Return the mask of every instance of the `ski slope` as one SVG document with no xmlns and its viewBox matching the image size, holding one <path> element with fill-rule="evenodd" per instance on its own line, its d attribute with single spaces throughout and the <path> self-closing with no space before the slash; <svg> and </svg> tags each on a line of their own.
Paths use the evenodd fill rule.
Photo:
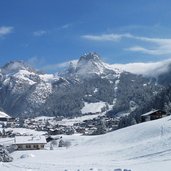
<svg viewBox="0 0 171 171">
<path fill-rule="evenodd" d="M 56 148 L 50 151 L 47 145 L 47 149 L 38 151 L 18 151 L 13 153 L 14 161 L 10 163 L 0 163 L 0 170 L 7 171 L 23 171 L 27 170 L 30 171 L 34 170 L 45 171 L 87 171 L 91 170 L 96 171 L 113 171 L 118 168 L 125 169 L 129 169 L 132 171 L 171 171 L 171 117 L 169 116 L 161 119 L 140 124 L 129 127 L 112 132 L 104 135 L 94 136 L 83 136 L 77 135 L 67 136 L 63 136 L 63 139 L 71 142 L 71 146 L 68 148 Z M 27 157 L 20 157 L 25 156 Z"/>
</svg>

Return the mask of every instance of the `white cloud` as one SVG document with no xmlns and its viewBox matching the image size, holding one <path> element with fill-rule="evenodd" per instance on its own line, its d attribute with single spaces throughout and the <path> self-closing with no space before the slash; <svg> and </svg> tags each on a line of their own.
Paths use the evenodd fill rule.
<svg viewBox="0 0 171 171">
<path fill-rule="evenodd" d="M 61 29 L 66 29 L 70 27 L 72 25 L 70 24 L 66 24 L 58 28 Z"/>
<path fill-rule="evenodd" d="M 154 38 L 143 37 L 133 36 L 131 37 L 134 38 L 134 39 L 149 43 L 153 43 L 155 46 L 156 47 L 149 48 L 145 48 L 141 46 L 135 46 L 125 49 L 127 50 L 137 52 L 141 52 L 146 54 L 155 55 L 162 55 L 171 54 L 171 39 Z"/>
<path fill-rule="evenodd" d="M 97 41 L 101 42 L 112 41 L 114 42 L 119 41 L 123 39 L 132 39 L 137 40 L 142 42 L 146 42 L 149 48 L 148 48 L 141 46 L 136 45 L 125 49 L 126 50 L 134 52 L 140 52 L 145 54 L 154 55 L 164 55 L 171 54 L 171 39 L 155 38 L 146 37 L 136 36 L 129 33 L 125 33 L 127 34 L 110 34 L 92 35 L 86 35 L 80 36 L 84 39 L 92 41 Z"/>
<path fill-rule="evenodd" d="M 53 64 L 46 65 L 42 67 L 41 66 L 41 70 L 46 71 L 59 71 L 57 70 L 62 69 L 68 67 L 70 63 L 73 63 L 74 65 L 79 61 L 77 60 L 73 60 L 65 62 L 61 63 Z"/>
<path fill-rule="evenodd" d="M 55 30 L 58 31 L 64 30 L 69 28 L 74 25 L 72 23 L 68 23 L 63 25 L 62 25 L 56 28 Z M 53 31 L 52 29 L 51 31 Z"/>
<path fill-rule="evenodd" d="M 95 41 L 118 41 L 122 39 L 123 38 L 128 38 L 132 37 L 132 35 L 128 33 L 124 34 L 108 34 L 94 35 L 82 35 L 81 37 L 84 39 Z"/>
<path fill-rule="evenodd" d="M 55 29 L 42 30 L 38 30 L 33 32 L 33 35 L 38 37 L 48 35 L 46 34 L 50 34 L 53 33 L 55 30 L 60 31 L 58 30 L 69 29 L 67 28 L 71 27 L 72 24 L 66 24 L 61 26 L 60 26 Z"/>
<path fill-rule="evenodd" d="M 33 32 L 33 35 L 36 36 L 43 36 L 47 34 L 48 32 L 44 30 L 41 30 Z"/>
<path fill-rule="evenodd" d="M 170 54 L 171 52 L 171 50 L 169 49 L 163 49 L 163 47 L 159 47 L 154 49 L 149 49 L 139 46 L 135 46 L 125 49 L 126 50 L 136 52 L 141 52 L 145 54 L 154 55 L 159 55 Z"/>
<path fill-rule="evenodd" d="M 136 74 L 141 74 L 147 76 L 157 76 L 159 74 L 163 73 L 167 71 L 169 66 L 171 63 L 171 59 L 169 59 L 165 60 L 156 62 L 152 62 L 142 63 L 144 62 L 136 63 L 119 64 L 115 64 L 111 65 L 115 68 L 117 68 Z"/>
<path fill-rule="evenodd" d="M 43 57 L 32 56 L 34 57 L 29 58 L 27 61 L 28 64 L 34 67 L 38 67 L 38 68 L 42 66 L 43 64 L 44 66 L 45 60 Z"/>
<path fill-rule="evenodd" d="M 7 35 L 11 33 L 12 33 L 12 32 L 14 28 L 9 26 L 1 26 L 0 29 L 0 37 Z"/>
</svg>

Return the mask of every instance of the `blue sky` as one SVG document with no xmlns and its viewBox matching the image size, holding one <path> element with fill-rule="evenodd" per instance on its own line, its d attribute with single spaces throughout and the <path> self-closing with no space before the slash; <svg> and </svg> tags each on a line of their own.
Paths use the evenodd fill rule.
<svg viewBox="0 0 171 171">
<path fill-rule="evenodd" d="M 51 70 L 57 70 L 61 67 L 65 66 L 65 62 L 73 60 L 78 58 L 85 53 L 94 51 L 100 54 L 106 62 L 114 63 L 152 62 L 170 59 L 171 55 L 171 0 L 106 0 L 11 0 L 0 0 L 0 64 L 1 66 L 12 60 L 22 60 L 30 63 L 40 69 L 46 68 L 47 72 L 54 72 Z M 50 69 L 51 65 L 53 69 Z"/>
</svg>

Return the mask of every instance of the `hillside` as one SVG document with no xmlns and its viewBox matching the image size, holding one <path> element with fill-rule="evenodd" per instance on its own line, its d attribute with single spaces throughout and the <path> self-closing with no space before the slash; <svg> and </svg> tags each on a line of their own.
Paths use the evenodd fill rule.
<svg viewBox="0 0 171 171">
<path fill-rule="evenodd" d="M 0 169 L 6 171 L 11 170 L 16 171 L 19 169 L 22 171 L 27 169 L 32 170 L 49 170 L 56 171 L 54 170 L 63 171 L 65 170 L 72 171 L 78 170 L 83 171 L 87 171 L 91 170 L 95 171 L 99 170 L 104 171 L 112 171 L 117 168 L 126 169 L 131 169 L 131 171 L 162 171 L 170 171 L 171 165 L 171 150 L 171 116 L 165 118 L 136 125 L 132 126 L 109 133 L 104 135 L 94 136 L 81 136 L 77 135 L 67 136 L 63 136 L 63 139 L 71 142 L 71 146 L 68 148 L 56 148 L 50 151 L 47 145 L 47 150 L 33 151 L 18 151 L 13 153 L 14 161 L 11 163 L 4 163 L 0 165 Z M 28 157 L 20 159 L 23 154 Z"/>
<path fill-rule="evenodd" d="M 164 104 L 157 106 L 149 104 L 149 102 L 154 102 L 157 97 L 163 92 L 168 84 L 163 85 L 161 80 L 158 84 L 156 78 L 133 74 L 113 67 L 113 66 L 102 61 L 101 57 L 95 53 L 91 53 L 81 56 L 77 63 L 71 63 L 65 71 L 54 74 L 44 74 L 37 71 L 21 61 L 16 61 L 10 62 L 1 68 L 0 73 L 0 108 L 11 116 L 28 117 L 45 115 L 48 116 L 63 116 L 68 117 L 79 116 L 83 114 L 95 114 L 103 112 L 109 112 L 112 116 L 118 113 L 131 113 L 135 111 L 139 114 L 149 111 L 153 108 L 164 108 L 164 105 L 169 106 L 170 96 L 169 98 L 165 97 Z M 138 110 L 141 108 L 146 110 Z"/>
</svg>

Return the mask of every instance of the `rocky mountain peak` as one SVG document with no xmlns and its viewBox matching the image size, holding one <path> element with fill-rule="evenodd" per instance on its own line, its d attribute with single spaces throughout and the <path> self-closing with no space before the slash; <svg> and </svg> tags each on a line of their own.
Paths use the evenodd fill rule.
<svg viewBox="0 0 171 171">
<path fill-rule="evenodd" d="M 81 76 L 81 78 L 87 77 L 91 77 L 92 75 L 96 74 L 98 75 L 102 73 L 105 68 L 103 63 L 100 57 L 97 53 L 93 52 L 86 54 L 80 57 L 77 63 L 70 63 L 68 69 L 58 75 L 65 77 L 78 76 L 78 77 Z"/>
<path fill-rule="evenodd" d="M 100 57 L 97 53 L 93 52 L 86 54 L 83 56 L 81 56 L 78 62 L 77 67 L 81 67 L 89 64 L 96 65 L 98 68 L 99 64 L 101 66 L 103 62 L 102 61 Z"/>
<path fill-rule="evenodd" d="M 93 52 L 94 53 L 89 53 L 83 56 L 81 56 L 77 64 L 76 69 L 77 74 L 81 75 L 85 75 L 86 74 L 87 76 L 87 73 L 92 74 L 101 74 L 103 71 L 105 67 L 104 66 L 102 61 L 97 53 Z"/>
<path fill-rule="evenodd" d="M 32 68 L 23 61 L 11 61 L 6 64 L 1 68 L 1 72 L 4 74 L 12 74 L 16 73 L 21 70 L 25 70 L 33 72 L 35 72 Z"/>
<path fill-rule="evenodd" d="M 87 54 L 86 54 L 83 56 L 81 56 L 78 63 L 91 61 L 94 62 L 101 62 L 100 56 L 95 52 L 91 52 Z"/>
</svg>

